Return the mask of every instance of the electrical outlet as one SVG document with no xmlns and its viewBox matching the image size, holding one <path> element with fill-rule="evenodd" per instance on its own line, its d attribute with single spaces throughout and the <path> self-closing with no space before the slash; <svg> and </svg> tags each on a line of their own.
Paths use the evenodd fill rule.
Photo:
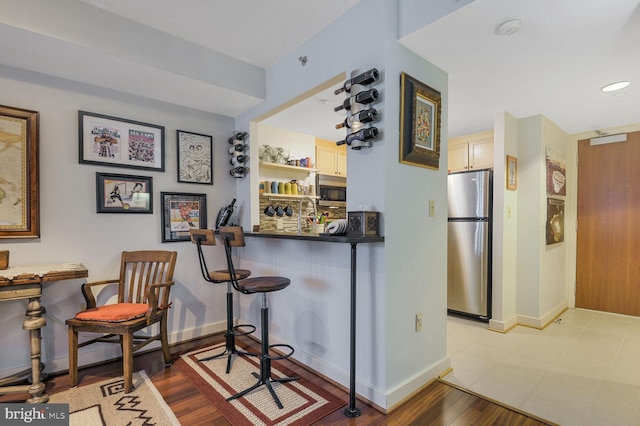
<svg viewBox="0 0 640 426">
<path fill-rule="evenodd" d="M 283 228 L 283 218 L 279 218 L 276 220 L 276 224 L 277 230 L 282 230 Z"/>
<path fill-rule="evenodd" d="M 429 217 L 435 217 L 435 201 L 433 200 L 429 200 Z"/>
<path fill-rule="evenodd" d="M 415 330 L 416 332 L 420 332 L 422 331 L 423 323 L 423 314 L 421 313 L 417 313 L 415 317 Z"/>
</svg>

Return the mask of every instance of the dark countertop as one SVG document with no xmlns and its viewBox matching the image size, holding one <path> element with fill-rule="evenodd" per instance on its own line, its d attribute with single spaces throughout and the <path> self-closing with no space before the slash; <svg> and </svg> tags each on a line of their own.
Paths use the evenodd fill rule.
<svg viewBox="0 0 640 426">
<path fill-rule="evenodd" d="M 280 233 L 258 232 L 245 232 L 244 235 L 248 237 L 270 238 L 277 239 L 299 240 L 308 241 L 317 241 L 337 243 L 364 243 L 383 242 L 385 237 L 377 236 L 368 236 L 364 237 L 360 236 L 351 236 L 343 235 L 339 236 L 328 234 L 315 234 L 303 233 L 300 235 L 293 233 L 286 233 L 284 232 Z"/>
</svg>

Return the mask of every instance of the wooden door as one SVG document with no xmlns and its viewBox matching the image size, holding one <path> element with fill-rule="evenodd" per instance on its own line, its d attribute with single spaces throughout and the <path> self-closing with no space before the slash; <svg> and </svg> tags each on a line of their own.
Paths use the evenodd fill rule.
<svg viewBox="0 0 640 426">
<path fill-rule="evenodd" d="M 640 316 L 640 131 L 629 134 L 626 142 L 590 146 L 589 139 L 578 142 L 578 204 L 577 209 L 578 229 L 577 236 L 576 307 L 636 316 Z"/>
</svg>

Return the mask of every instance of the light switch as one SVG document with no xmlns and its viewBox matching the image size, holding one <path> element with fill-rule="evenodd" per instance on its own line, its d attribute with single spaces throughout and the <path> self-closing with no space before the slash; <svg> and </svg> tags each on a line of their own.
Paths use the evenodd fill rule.
<svg viewBox="0 0 640 426">
<path fill-rule="evenodd" d="M 429 217 L 435 217 L 435 201 L 433 200 L 429 200 Z"/>
</svg>

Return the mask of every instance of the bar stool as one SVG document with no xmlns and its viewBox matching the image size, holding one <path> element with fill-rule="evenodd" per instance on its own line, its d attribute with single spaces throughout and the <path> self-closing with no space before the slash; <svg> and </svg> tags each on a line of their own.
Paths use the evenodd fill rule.
<svg viewBox="0 0 640 426">
<path fill-rule="evenodd" d="M 229 374 L 231 367 L 233 355 L 242 355 L 257 356 L 257 354 L 250 353 L 243 351 L 237 349 L 235 342 L 236 336 L 243 336 L 253 333 L 257 328 L 250 324 L 245 324 L 233 325 L 233 302 L 232 279 L 228 270 L 220 270 L 209 272 L 202 249 L 202 245 L 216 246 L 216 241 L 214 235 L 214 231 L 210 229 L 190 229 L 191 240 L 197 247 L 201 271 L 204 279 L 209 282 L 214 284 L 227 283 L 226 308 L 226 314 L 227 318 L 225 336 L 226 341 L 224 351 L 218 354 L 205 358 L 199 360 L 200 362 L 214 359 L 227 355 L 227 361 L 226 373 Z M 235 269 L 235 278 L 239 280 L 247 278 L 252 272 L 245 269 Z"/>
<path fill-rule="evenodd" d="M 220 227 L 220 237 L 225 245 L 228 267 L 232 280 L 233 287 L 240 292 L 246 294 L 255 294 L 260 293 L 262 297 L 261 316 L 261 343 L 260 364 L 260 373 L 252 373 L 258 380 L 254 385 L 228 398 L 227 402 L 243 396 L 263 385 L 267 387 L 277 406 L 282 410 L 283 406 L 272 386 L 272 382 L 285 382 L 299 380 L 295 377 L 274 378 L 271 374 L 271 361 L 289 358 L 294 352 L 293 346 L 285 344 L 269 344 L 269 329 L 267 293 L 281 290 L 290 285 L 290 279 L 284 277 L 274 276 L 253 277 L 238 281 L 237 271 L 234 267 L 231 255 L 231 246 L 244 246 L 244 235 L 241 227 Z M 274 348 L 286 348 L 289 352 L 282 355 L 271 355 L 269 350 Z"/>
</svg>

